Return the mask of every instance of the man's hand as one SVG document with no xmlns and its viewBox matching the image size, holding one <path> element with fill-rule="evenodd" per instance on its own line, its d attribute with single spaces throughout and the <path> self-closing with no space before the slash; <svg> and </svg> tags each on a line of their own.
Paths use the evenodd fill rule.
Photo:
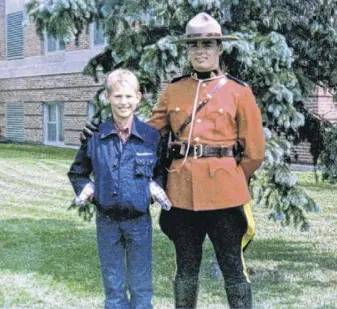
<svg viewBox="0 0 337 309">
<path fill-rule="evenodd" d="M 71 204 L 68 208 L 68 210 L 75 209 L 77 209 L 80 216 L 83 215 L 85 221 L 90 221 L 95 211 L 95 206 L 92 204 L 94 192 L 94 184 L 92 183 L 88 183 L 83 189 L 79 195 L 79 196 L 75 197 Z"/>
<path fill-rule="evenodd" d="M 152 198 L 159 203 L 164 210 L 168 211 L 171 209 L 172 205 L 165 192 L 155 181 L 151 180 L 150 181 L 149 185 L 151 196 L 152 194 Z"/>
<path fill-rule="evenodd" d="M 90 138 L 93 134 L 93 132 L 98 131 L 100 122 L 100 118 L 93 118 L 87 121 L 86 120 L 85 126 L 82 131 L 80 135 L 80 142 L 82 143 L 86 142 L 88 138 Z"/>
</svg>

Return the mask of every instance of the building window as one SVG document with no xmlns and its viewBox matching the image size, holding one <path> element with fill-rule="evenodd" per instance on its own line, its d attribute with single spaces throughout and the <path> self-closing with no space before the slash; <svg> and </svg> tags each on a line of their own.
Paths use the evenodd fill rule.
<svg viewBox="0 0 337 309">
<path fill-rule="evenodd" d="M 24 40 L 23 17 L 23 12 L 21 11 L 6 15 L 6 59 L 10 60 L 15 59 L 19 59 L 24 57 Z"/>
<path fill-rule="evenodd" d="M 88 117 L 89 119 L 92 118 L 92 117 L 96 111 L 96 105 L 91 102 L 89 102 L 88 105 Z"/>
<path fill-rule="evenodd" d="M 92 24 L 92 45 L 95 46 L 103 46 L 107 44 L 107 40 L 103 30 L 103 27 L 102 22 L 97 21 Z"/>
<path fill-rule="evenodd" d="M 63 143 L 64 139 L 63 120 L 63 104 L 59 103 L 45 103 L 44 106 L 44 139 L 46 144 L 54 144 Z"/>
<path fill-rule="evenodd" d="M 51 34 L 45 33 L 44 37 L 45 47 L 45 52 L 52 52 L 65 50 L 65 44 L 63 41 L 52 36 Z"/>
</svg>

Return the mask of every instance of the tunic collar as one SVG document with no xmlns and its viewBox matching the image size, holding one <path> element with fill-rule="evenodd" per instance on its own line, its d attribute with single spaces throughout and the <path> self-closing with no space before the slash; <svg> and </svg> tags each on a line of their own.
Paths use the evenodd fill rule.
<svg viewBox="0 0 337 309">
<path fill-rule="evenodd" d="M 215 69 L 215 70 L 204 72 L 199 72 L 195 70 L 191 73 L 191 77 L 196 80 L 210 80 L 219 78 L 224 76 L 224 74 L 219 70 Z"/>
</svg>

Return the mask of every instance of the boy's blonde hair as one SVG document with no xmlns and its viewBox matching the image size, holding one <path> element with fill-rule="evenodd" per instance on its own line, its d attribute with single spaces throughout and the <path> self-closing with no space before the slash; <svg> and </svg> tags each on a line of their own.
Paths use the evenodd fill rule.
<svg viewBox="0 0 337 309">
<path fill-rule="evenodd" d="M 133 87 L 136 92 L 140 90 L 139 82 L 137 78 L 130 70 L 124 69 L 118 69 L 113 71 L 108 75 L 105 83 L 105 87 L 106 91 L 110 94 L 112 91 L 113 86 L 118 85 L 124 85 L 126 84 L 132 87 Z"/>
</svg>

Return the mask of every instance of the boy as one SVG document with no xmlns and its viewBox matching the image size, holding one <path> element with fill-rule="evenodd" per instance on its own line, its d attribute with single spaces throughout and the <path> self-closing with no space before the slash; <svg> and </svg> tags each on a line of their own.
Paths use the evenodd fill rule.
<svg viewBox="0 0 337 309">
<path fill-rule="evenodd" d="M 82 145 L 77 154 L 68 174 L 79 203 L 87 198 L 93 201 L 97 208 L 96 222 L 98 251 L 105 293 L 105 309 L 149 309 L 153 308 L 151 301 L 153 292 L 152 283 L 151 252 L 152 230 L 149 206 L 151 200 L 150 183 L 156 161 L 156 153 L 159 140 L 159 133 L 153 128 L 139 120 L 134 114 L 137 105 L 141 99 L 138 80 L 132 72 L 124 69 L 117 69 L 107 76 L 105 99 L 111 103 L 112 117 L 100 124 L 99 129 L 88 142 Z M 89 177 L 92 171 L 94 176 L 94 183 Z M 127 296 L 127 288 L 130 296 Z"/>
</svg>

